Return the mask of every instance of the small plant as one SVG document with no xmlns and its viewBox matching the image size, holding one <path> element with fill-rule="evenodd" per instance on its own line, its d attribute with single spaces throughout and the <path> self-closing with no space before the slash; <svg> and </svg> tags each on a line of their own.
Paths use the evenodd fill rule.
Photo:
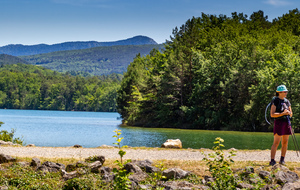
<svg viewBox="0 0 300 190">
<path fill-rule="evenodd" d="M 252 180 L 252 185 L 253 185 L 255 189 L 261 189 L 266 185 L 266 181 L 270 181 L 269 180 L 268 178 L 264 180 L 259 177 L 256 173 L 253 173 L 249 174 L 249 176 Z"/>
<path fill-rule="evenodd" d="M 121 130 L 116 129 L 114 132 L 117 134 L 112 137 L 115 137 L 117 142 L 112 144 L 116 144 L 118 146 L 119 150 L 118 154 L 120 155 L 120 160 L 122 165 L 123 160 L 122 162 L 122 160 L 123 156 L 127 153 L 123 150 L 122 149 L 122 148 L 126 148 L 128 146 L 124 145 L 126 146 L 121 146 L 121 142 L 123 138 L 124 137 L 120 137 L 121 133 Z"/>
<path fill-rule="evenodd" d="M 159 170 L 149 174 L 149 176 L 148 180 L 145 181 L 145 184 L 151 184 L 153 186 L 157 186 L 158 182 L 163 181 L 161 180 L 166 180 L 166 177 L 162 175 L 164 170 L 165 170 L 163 162 L 161 162 L 158 164 L 154 166 L 160 169 Z M 165 189 L 162 187 L 156 187 L 156 190 L 161 189 Z"/>
<path fill-rule="evenodd" d="M 160 169 L 160 170 L 156 172 L 155 171 L 152 177 L 153 181 L 156 181 L 157 182 L 161 180 L 165 180 L 166 178 L 167 177 L 163 176 L 163 171 L 167 168 L 164 168 L 164 164 L 161 162 L 158 164 L 154 166 Z"/>
<path fill-rule="evenodd" d="M 84 178 L 75 178 L 71 179 L 67 181 L 66 182 L 62 189 L 65 190 L 72 190 L 89 189 L 93 189 L 90 187 L 93 187 L 92 181 L 88 179 Z"/>
<path fill-rule="evenodd" d="M 222 144 L 224 141 L 222 138 L 218 137 L 214 140 L 216 141 L 213 143 L 217 145 L 213 147 L 214 152 L 207 155 L 206 154 L 203 160 L 207 161 L 207 164 L 210 172 L 215 181 L 210 183 L 211 189 L 229 189 L 236 189 L 237 181 L 236 183 L 232 169 L 230 168 L 230 164 L 234 162 L 231 158 L 231 157 L 235 156 L 235 152 L 234 151 L 230 151 L 230 155 L 226 158 L 223 151 L 220 149 L 225 146 Z"/>
<path fill-rule="evenodd" d="M 23 140 L 22 140 L 19 138 L 14 138 L 14 135 L 15 131 L 13 128 L 9 134 L 9 132 L 5 130 L 1 130 L 0 133 L 0 140 L 2 140 L 6 142 L 12 142 L 18 144 L 23 145 Z M 0 128 L 3 123 L 4 125 L 4 123 L 0 121 Z"/>
<path fill-rule="evenodd" d="M 117 130 L 117 128 L 114 132 L 116 133 L 116 135 L 112 136 L 116 138 L 116 143 L 112 143 L 115 144 L 118 146 L 119 150 L 118 154 L 120 155 L 120 160 L 121 161 L 117 160 L 114 162 L 118 164 L 119 169 L 115 168 L 113 168 L 113 173 L 115 174 L 114 183 L 115 181 L 114 185 L 116 189 L 125 189 L 123 190 L 130 189 L 131 187 L 131 182 L 129 178 L 130 173 L 127 173 L 126 169 L 124 168 L 123 161 L 123 157 L 126 153 L 127 152 L 122 149 L 123 148 L 128 146 L 121 146 L 121 142 L 123 138 L 124 137 L 120 137 L 121 133 L 121 130 Z M 124 164 L 125 164 L 132 161 L 131 160 L 127 160 Z"/>
</svg>

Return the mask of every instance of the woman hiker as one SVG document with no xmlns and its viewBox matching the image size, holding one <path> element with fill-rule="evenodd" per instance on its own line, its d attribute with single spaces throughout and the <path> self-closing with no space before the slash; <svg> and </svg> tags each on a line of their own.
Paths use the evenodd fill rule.
<svg viewBox="0 0 300 190">
<path fill-rule="evenodd" d="M 275 157 L 275 153 L 276 155 L 277 148 L 281 140 L 282 147 L 281 150 L 281 156 L 279 164 L 285 164 L 284 157 L 285 159 L 286 151 L 287 151 L 289 135 L 291 135 L 291 125 L 289 117 L 292 117 L 292 112 L 291 105 L 288 99 L 286 99 L 286 98 L 288 91 L 285 85 L 281 85 L 279 86 L 278 86 L 276 91 L 276 95 L 272 100 L 271 105 L 271 109 L 270 113 L 271 117 L 275 119 L 274 122 L 274 130 L 273 128 L 274 136 L 274 140 L 273 144 L 271 148 L 271 158 L 270 165 L 273 165 L 272 166 L 276 164 Z"/>
</svg>

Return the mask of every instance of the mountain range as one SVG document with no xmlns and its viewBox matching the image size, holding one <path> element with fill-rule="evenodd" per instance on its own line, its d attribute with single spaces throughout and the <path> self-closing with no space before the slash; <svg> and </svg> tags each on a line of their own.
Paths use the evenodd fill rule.
<svg viewBox="0 0 300 190">
<path fill-rule="evenodd" d="M 128 38 L 128 39 L 111 42 L 100 42 L 94 41 L 80 42 L 82 41 L 74 42 L 67 42 L 50 45 L 44 44 L 32 45 L 12 44 L 0 47 L 0 54 L 6 54 L 16 56 L 29 55 L 33 55 L 53 52 L 57 51 L 74 50 L 85 49 L 94 47 L 107 46 L 128 45 L 142 45 L 149 44 L 156 45 L 157 43 L 152 39 L 148 37 L 144 36 L 134 36 L 136 37 Z"/>
<path fill-rule="evenodd" d="M 113 73 L 122 74 L 127 70 L 127 66 L 132 62 L 134 58 L 138 55 L 144 56 L 150 53 L 151 50 L 156 49 L 161 51 L 165 48 L 163 44 L 158 44 L 151 38 L 144 36 L 136 36 L 128 39 L 111 42 L 97 42 L 93 41 L 87 42 L 67 42 L 51 45 L 42 44 L 38 45 L 9 45 L 0 47 L 0 64 L 10 64 L 19 63 L 30 64 L 44 67 L 59 72 L 70 72 L 75 75 L 79 74 L 104 75 L 108 75 Z"/>
<path fill-rule="evenodd" d="M 72 72 L 78 73 L 82 72 L 87 73 L 94 75 L 106 75 L 114 73 L 123 74 L 127 70 L 127 66 L 133 61 L 135 57 L 139 54 L 142 56 L 149 54 L 153 49 L 157 49 L 161 51 L 165 46 L 161 44 L 157 44 L 155 45 L 124 45 L 120 46 L 98 47 L 91 48 L 78 50 L 60 51 L 53 52 L 44 54 L 33 55 L 27 56 L 20 56 L 20 58 L 33 65 L 43 66 L 43 67 L 60 72 Z"/>
</svg>

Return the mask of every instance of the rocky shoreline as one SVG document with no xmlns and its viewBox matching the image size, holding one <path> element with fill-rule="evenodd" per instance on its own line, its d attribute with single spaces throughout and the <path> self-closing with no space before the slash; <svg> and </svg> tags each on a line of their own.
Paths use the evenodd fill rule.
<svg viewBox="0 0 300 190">
<path fill-rule="evenodd" d="M 131 183 L 131 189 L 154 189 L 158 188 L 168 190 L 182 189 L 186 190 L 199 189 L 210 189 L 214 183 L 216 179 L 210 176 L 202 176 L 196 184 L 184 179 L 187 179 L 193 173 L 177 168 L 173 168 L 163 169 L 153 166 L 153 161 L 146 159 L 148 160 L 134 160 L 124 165 L 124 168 L 129 175 L 128 179 Z M 114 183 L 117 173 L 113 172 L 112 168 L 103 166 L 106 158 L 102 155 L 94 156 L 86 158 L 85 161 L 79 161 L 76 163 L 69 164 L 66 166 L 63 164 L 46 161 L 42 164 L 39 158 L 32 158 L 32 162 L 21 162 L 17 159 L 11 156 L 0 153 L 0 172 L 7 170 L 2 165 L 3 163 L 7 167 L 13 167 L 17 165 L 20 167 L 32 167 L 37 172 L 41 172 L 45 174 L 51 172 L 60 172 L 62 180 L 66 181 L 86 175 L 86 173 L 94 173 L 100 175 L 102 179 L 105 183 Z M 236 181 L 234 189 L 278 189 L 287 190 L 300 189 L 300 182 L 299 177 L 296 172 L 291 171 L 286 167 L 276 163 L 269 172 L 263 167 L 255 168 L 251 166 L 234 170 L 234 177 Z M 144 182 L 150 175 L 156 175 L 160 173 L 163 178 L 158 179 L 155 184 L 149 184 L 145 185 Z M 0 184 L 0 190 L 8 190 L 10 186 Z"/>
</svg>

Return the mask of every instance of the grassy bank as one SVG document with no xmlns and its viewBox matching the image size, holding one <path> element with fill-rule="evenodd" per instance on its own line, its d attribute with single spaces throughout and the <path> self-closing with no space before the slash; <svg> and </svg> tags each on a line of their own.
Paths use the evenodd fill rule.
<svg viewBox="0 0 300 190">
<path fill-rule="evenodd" d="M 88 172 L 79 178 L 76 178 L 65 181 L 60 172 L 52 173 L 54 172 L 44 173 L 35 171 L 32 167 L 24 166 L 14 163 L 5 163 L 0 165 L 0 187 L 10 187 L 7 189 L 113 189 L 113 183 L 105 183 L 102 179 L 101 174 L 97 174 Z M 210 176 L 209 168 L 206 161 L 193 161 L 171 160 L 153 160 L 153 165 L 166 169 L 167 168 L 180 168 L 184 170 L 192 172 L 194 174 L 184 180 L 194 184 L 201 184 L 205 175 Z M 239 161 L 231 164 L 231 170 L 236 171 L 250 166 L 257 170 L 262 169 L 267 171 L 271 171 L 271 167 L 266 162 Z M 40 158 L 41 162 L 50 161 L 56 163 L 61 163 L 67 166 L 69 164 L 75 163 L 79 161 L 84 161 L 84 159 L 66 158 Z M 298 174 L 300 174 L 300 163 L 292 162 L 287 162 L 286 167 Z M 142 183 L 155 185 L 158 179 L 154 176 L 150 176 Z M 109 159 L 105 161 L 104 166 L 113 168 L 117 167 L 115 160 Z M 32 158 L 30 157 L 17 157 L 17 162 L 31 162 Z"/>
</svg>

